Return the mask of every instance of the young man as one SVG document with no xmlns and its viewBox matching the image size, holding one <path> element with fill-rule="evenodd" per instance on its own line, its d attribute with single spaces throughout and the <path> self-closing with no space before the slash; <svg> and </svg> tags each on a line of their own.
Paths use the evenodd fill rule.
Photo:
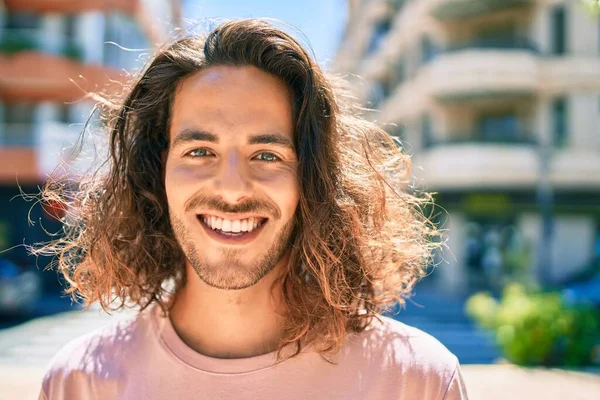
<svg viewBox="0 0 600 400">
<path fill-rule="evenodd" d="M 184 38 L 157 53 L 120 106 L 108 110 L 109 161 L 73 193 L 60 193 L 69 205 L 68 236 L 42 250 L 59 253 L 59 267 L 68 279 L 71 294 L 105 306 L 136 306 L 141 310 L 134 318 L 111 325 L 68 344 L 53 360 L 43 382 L 41 399 L 461 399 L 467 398 L 457 358 L 435 339 L 421 331 L 380 315 L 384 308 L 406 298 L 428 264 L 438 231 L 418 210 L 429 200 L 403 191 L 410 172 L 408 159 L 382 130 L 352 114 L 306 51 L 289 35 L 260 19 L 223 23 L 204 37 Z"/>
</svg>

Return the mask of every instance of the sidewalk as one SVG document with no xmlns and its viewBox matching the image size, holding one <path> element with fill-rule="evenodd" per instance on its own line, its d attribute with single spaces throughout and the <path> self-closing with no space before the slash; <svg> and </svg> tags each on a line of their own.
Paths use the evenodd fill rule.
<svg viewBox="0 0 600 400">
<path fill-rule="evenodd" d="M 86 313 L 75 311 L 39 319 L 17 327 L 0 332 L 0 400 L 13 400 L 37 399 L 43 374 L 47 363 L 55 352 L 65 343 L 73 338 L 103 325 L 115 319 L 124 317 L 128 314 L 107 316 L 96 309 Z M 552 400 L 556 399 L 583 400 L 600 400 L 600 368 L 594 369 L 584 372 L 539 368 L 522 368 L 509 364 L 497 364 L 493 365 L 463 365 L 462 370 L 470 400 L 492 400 L 507 399 L 514 400 L 537 399 Z"/>
<path fill-rule="evenodd" d="M 470 400 L 498 400 L 502 399 L 517 400 L 533 399 L 556 400 L 600 400 L 600 369 L 591 370 L 587 372 L 580 372 L 557 369 L 535 368 L 523 368 L 510 364 L 498 364 L 494 365 L 464 365 L 462 369 Z"/>
</svg>

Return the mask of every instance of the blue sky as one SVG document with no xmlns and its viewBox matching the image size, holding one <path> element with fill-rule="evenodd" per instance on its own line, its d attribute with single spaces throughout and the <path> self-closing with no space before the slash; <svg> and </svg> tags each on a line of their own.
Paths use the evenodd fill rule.
<svg viewBox="0 0 600 400">
<path fill-rule="evenodd" d="M 252 0 L 248 1 L 236 0 L 183 0 L 183 18 L 201 21 L 205 19 L 216 18 L 234 18 L 261 17 L 276 18 L 297 27 L 307 38 L 321 66 L 326 68 L 328 61 L 333 58 L 338 46 L 346 19 L 346 0 L 306 0 L 302 1 L 270 0 Z M 304 43 L 306 39 L 300 38 Z M 295 37 L 299 36 L 291 32 Z"/>
</svg>

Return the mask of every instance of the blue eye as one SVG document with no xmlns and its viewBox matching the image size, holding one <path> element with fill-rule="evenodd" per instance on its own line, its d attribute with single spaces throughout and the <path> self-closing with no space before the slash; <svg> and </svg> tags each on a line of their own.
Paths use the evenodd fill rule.
<svg viewBox="0 0 600 400">
<path fill-rule="evenodd" d="M 205 148 L 199 148 L 192 150 L 187 153 L 186 152 L 186 156 L 191 156 L 192 158 L 196 158 L 205 157 L 211 155 L 211 153 Z"/>
<path fill-rule="evenodd" d="M 274 154 L 270 152 L 263 152 L 259 154 L 255 157 L 260 161 L 269 162 L 273 162 L 280 161 L 280 158 L 278 157 Z"/>
</svg>

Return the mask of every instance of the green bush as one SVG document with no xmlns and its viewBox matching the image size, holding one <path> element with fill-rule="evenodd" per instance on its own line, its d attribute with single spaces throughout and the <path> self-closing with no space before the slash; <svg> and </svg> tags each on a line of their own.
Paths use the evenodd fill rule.
<svg viewBox="0 0 600 400">
<path fill-rule="evenodd" d="M 32 50 L 38 49 L 39 45 L 35 38 L 25 33 L 19 32 L 4 32 L 0 38 L 0 53 L 10 55 L 23 51 Z"/>
<path fill-rule="evenodd" d="M 500 301 L 495 300 L 488 292 L 481 292 L 474 295 L 467 301 L 466 308 L 468 315 L 475 319 L 478 325 L 494 333 L 497 342 L 507 360 L 519 365 L 568 366 L 591 365 L 593 361 L 595 347 L 600 341 L 600 313 L 591 306 L 569 306 L 562 301 L 558 292 L 528 292 L 521 284 L 511 283 L 504 288 Z"/>
<path fill-rule="evenodd" d="M 77 44 L 72 42 L 67 44 L 64 48 L 62 52 L 64 56 L 73 60 L 78 61 L 82 61 L 83 59 L 83 49 Z"/>
</svg>

